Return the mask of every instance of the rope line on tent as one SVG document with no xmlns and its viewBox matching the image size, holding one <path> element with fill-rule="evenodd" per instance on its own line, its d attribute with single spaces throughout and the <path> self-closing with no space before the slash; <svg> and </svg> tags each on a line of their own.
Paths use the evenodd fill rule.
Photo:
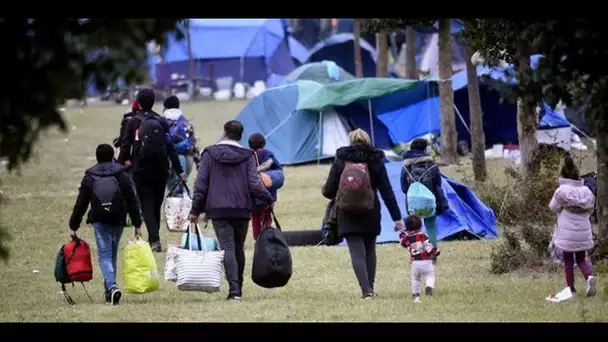
<svg viewBox="0 0 608 342">
<path fill-rule="evenodd" d="M 469 135 L 471 135 L 471 132 L 464 119 L 462 115 L 459 110 L 455 104 L 453 104 L 453 106 L 460 119 L 467 131 L 468 131 Z"/>
<path fill-rule="evenodd" d="M 274 128 L 267 134 L 265 136 L 266 140 L 267 139 L 279 129 L 295 114 L 295 111 L 294 111 L 291 113 L 284 119 Z"/>
</svg>

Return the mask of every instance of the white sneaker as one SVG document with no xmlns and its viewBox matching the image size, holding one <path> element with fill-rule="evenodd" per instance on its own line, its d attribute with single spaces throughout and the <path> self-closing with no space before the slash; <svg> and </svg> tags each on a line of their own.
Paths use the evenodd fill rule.
<svg viewBox="0 0 608 342">
<path fill-rule="evenodd" d="M 571 290 L 570 287 L 566 287 L 565 289 L 556 294 L 553 294 L 547 297 L 546 296 L 546 300 L 554 303 L 558 303 L 567 300 L 573 299 L 574 295 Z"/>
<path fill-rule="evenodd" d="M 586 293 L 587 297 L 590 297 L 595 296 L 596 292 L 596 288 L 597 278 L 593 276 L 589 276 L 587 280 L 587 284 Z"/>
<path fill-rule="evenodd" d="M 421 303 L 420 299 L 419 297 L 415 297 L 413 301 L 416 305 L 417 304 Z"/>
</svg>

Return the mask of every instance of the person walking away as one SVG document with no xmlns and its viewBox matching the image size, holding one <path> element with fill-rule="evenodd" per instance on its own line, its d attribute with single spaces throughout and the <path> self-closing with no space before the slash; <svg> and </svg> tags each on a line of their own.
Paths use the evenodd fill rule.
<svg viewBox="0 0 608 342">
<path fill-rule="evenodd" d="M 388 177 L 387 171 L 383 162 L 384 156 L 383 152 L 372 147 L 369 135 L 360 128 L 349 133 L 350 146 L 342 147 L 336 151 L 336 157 L 332 165 L 326 182 L 322 190 L 323 196 L 331 200 L 335 199 L 337 218 L 338 236 L 346 239 L 350 254 L 353 269 L 365 299 L 375 297 L 374 286 L 376 271 L 376 238 L 381 232 L 381 208 L 377 193 L 379 191 L 395 224 L 396 229 L 403 229 L 403 223 L 400 211 Z"/>
<path fill-rule="evenodd" d="M 131 118 L 133 118 L 137 112 L 140 108 L 139 103 L 136 99 L 132 104 L 131 109 L 131 111 L 124 114 L 123 113 L 123 117 L 121 121 L 120 129 L 118 137 L 113 140 L 113 144 L 115 148 L 120 149 L 121 144 L 124 137 L 124 135 L 127 124 Z"/>
<path fill-rule="evenodd" d="M 187 181 L 194 164 L 198 170 L 200 160 L 200 152 L 197 145 L 197 141 L 193 125 L 189 119 L 185 116 L 180 108 L 180 102 L 177 96 L 173 95 L 164 100 L 164 106 L 163 117 L 168 121 L 169 129 L 170 139 L 178 155 L 184 174 L 184 181 Z M 181 197 L 184 190 L 178 175 L 172 171 L 167 187 L 170 197 Z"/>
<path fill-rule="evenodd" d="M 593 275 L 590 267 L 586 260 L 586 252 L 594 247 L 590 217 L 595 207 L 595 197 L 589 188 L 584 185 L 584 181 L 580 177 L 580 173 L 571 156 L 567 154 L 564 158 L 563 165 L 560 172 L 559 185 L 552 198 L 549 205 L 550 210 L 558 215 L 557 222 L 552 238 L 553 244 L 563 252 L 566 282 L 572 293 L 576 293 L 574 282 L 574 262 L 576 262 L 586 281 L 586 296 L 595 296 L 597 279 Z"/>
<path fill-rule="evenodd" d="M 283 171 L 282 166 L 271 151 L 265 149 L 266 141 L 263 135 L 258 133 L 255 133 L 250 136 L 248 140 L 249 147 L 255 152 L 258 164 L 257 172 L 276 171 Z M 252 222 L 253 239 L 257 240 L 263 228 L 272 220 L 270 210 L 264 203 L 257 199 L 254 206 L 251 218 Z M 273 198 L 273 202 L 277 202 L 277 195 L 278 189 L 276 186 L 272 186 L 268 190 Z"/>
<path fill-rule="evenodd" d="M 105 300 L 107 304 L 118 305 L 122 294 L 116 282 L 117 268 L 117 255 L 120 241 L 128 214 L 134 226 L 136 237 L 140 234 L 141 219 L 135 193 L 129 177 L 121 165 L 113 161 L 114 155 L 114 148 L 107 144 L 100 144 L 96 150 L 97 164 L 87 170 L 81 182 L 78 195 L 68 224 L 73 235 L 75 235 L 88 208 L 90 207 L 87 218 L 86 223 L 92 225 L 94 229 L 100 267 L 104 278 Z"/>
<path fill-rule="evenodd" d="M 141 108 L 137 113 L 127 124 L 118 161 L 127 168 L 132 168 L 132 174 L 141 208 L 142 214 L 148 233 L 148 240 L 153 251 L 161 253 L 162 249 L 159 232 L 162 205 L 169 173 L 169 160 L 174 171 L 183 178 L 183 170 L 174 147 L 169 140 L 169 128 L 167 122 L 159 115 L 152 110 L 155 99 L 153 91 L 149 89 L 143 89 L 138 94 L 137 98 Z"/>
<path fill-rule="evenodd" d="M 435 267 L 432 260 L 441 254 L 439 250 L 431 244 L 427 235 L 421 231 L 422 225 L 422 220 L 417 215 L 409 215 L 405 221 L 405 231 L 400 231 L 400 242 L 402 246 L 409 249 L 411 262 L 411 286 L 414 303 L 420 303 L 420 286 L 423 279 L 425 282 L 425 294 L 429 296 L 433 295 L 435 283 Z"/>
<path fill-rule="evenodd" d="M 404 168 L 408 170 L 402 169 L 400 179 L 402 192 L 407 195 L 410 185 L 416 182 L 420 182 L 432 192 L 436 200 L 436 206 L 435 215 L 423 219 L 425 228 L 431 244 L 436 247 L 438 246 L 437 235 L 436 217 L 444 212 L 449 208 L 447 200 L 441 186 L 442 182 L 440 170 L 430 155 L 426 153 L 428 143 L 426 139 L 422 138 L 417 138 L 412 141 L 410 149 L 404 153 Z M 406 199 L 406 212 L 409 213 L 407 201 Z"/>
<path fill-rule="evenodd" d="M 207 219 L 212 220 L 213 227 L 221 249 L 225 251 L 224 263 L 229 289 L 228 300 L 240 300 L 242 296 L 243 276 L 245 264 L 244 245 L 247 233 L 251 212 L 256 198 L 264 201 L 268 205 L 272 204 L 273 198 L 263 184 L 260 175 L 256 170 L 257 165 L 254 152 L 239 144 L 243 133 L 243 125 L 237 121 L 229 121 L 224 126 L 224 138 L 219 142 L 204 149 L 201 156 L 201 162 L 195 184 L 192 207 L 188 218 L 192 223 L 196 223 L 200 214 L 204 212 Z"/>
</svg>

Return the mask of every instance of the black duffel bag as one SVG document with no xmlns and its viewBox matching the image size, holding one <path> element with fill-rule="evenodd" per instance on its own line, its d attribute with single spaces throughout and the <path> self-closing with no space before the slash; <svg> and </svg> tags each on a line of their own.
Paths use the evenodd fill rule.
<svg viewBox="0 0 608 342">
<path fill-rule="evenodd" d="M 273 211 L 270 211 L 276 227 L 272 227 L 269 222 L 267 228 L 263 229 L 255 244 L 252 269 L 252 281 L 259 286 L 266 288 L 273 288 L 285 286 L 291 278 L 293 271 L 292 259 L 290 250 L 279 224 Z"/>
</svg>

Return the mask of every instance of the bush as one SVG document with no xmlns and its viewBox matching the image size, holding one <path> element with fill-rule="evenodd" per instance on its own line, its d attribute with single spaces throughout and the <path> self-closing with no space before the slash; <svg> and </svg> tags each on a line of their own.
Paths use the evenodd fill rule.
<svg viewBox="0 0 608 342">
<path fill-rule="evenodd" d="M 505 274 L 526 267 L 532 268 L 550 265 L 549 260 L 548 246 L 550 241 L 551 235 L 550 231 L 546 228 L 534 226 L 527 224 L 522 226 L 521 231 L 521 238 L 513 229 L 505 229 L 503 233 L 504 240 L 502 244 L 494 247 L 491 254 L 491 272 L 495 274 Z M 522 241 L 525 242 L 526 246 L 522 246 Z"/>
</svg>

